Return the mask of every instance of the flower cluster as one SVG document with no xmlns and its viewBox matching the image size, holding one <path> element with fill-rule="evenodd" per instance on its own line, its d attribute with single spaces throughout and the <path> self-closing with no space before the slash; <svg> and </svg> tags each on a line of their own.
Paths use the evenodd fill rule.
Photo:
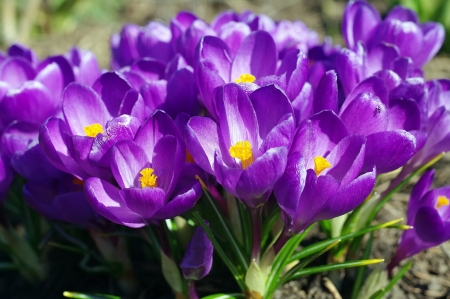
<svg viewBox="0 0 450 299">
<path fill-rule="evenodd" d="M 444 30 L 439 23 L 419 23 L 415 12 L 396 6 L 383 21 L 377 11 L 366 2 L 357 0 L 346 4 L 342 29 L 346 48 L 319 42 L 317 34 L 298 21 L 275 21 L 264 15 L 226 11 L 220 14 L 209 24 L 191 13 L 182 11 L 167 25 L 152 21 L 143 28 L 130 23 L 111 38 L 112 70 L 100 71 L 93 54 L 74 48 L 64 55 L 48 57 L 41 62 L 32 50 L 20 45 L 13 45 L 0 58 L 0 199 L 5 199 L 15 173 L 24 178 L 23 195 L 28 204 L 45 217 L 86 226 L 99 225 L 107 220 L 127 227 L 164 226 L 165 220 L 180 216 L 194 219 L 198 226 L 180 267 L 189 281 L 202 278 L 211 270 L 213 245 L 219 245 L 221 236 L 213 235 L 217 226 L 216 215 L 202 215 L 210 224 L 195 218 L 202 209 L 196 208 L 200 198 L 213 197 L 212 205 L 226 219 L 241 204 L 249 210 L 253 241 L 251 253 L 235 271 L 247 271 L 247 287 L 264 295 L 273 292 L 268 279 L 259 288 L 256 271 L 264 272 L 261 251 L 262 220 L 279 206 L 284 226 L 279 238 L 272 236 L 274 253 L 278 253 L 293 235 L 306 232 L 312 224 L 350 213 L 372 195 L 378 175 L 404 167 L 391 189 L 442 152 L 450 151 L 450 85 L 448 80 L 426 81 L 421 68 L 436 54 L 443 42 Z M 427 173 L 413 191 L 408 210 L 408 224 L 415 227 L 403 236 L 391 268 L 407 257 L 450 238 L 448 227 L 450 216 L 448 187 L 428 191 L 433 173 Z M 232 254 L 240 256 L 238 245 Z"/>
</svg>

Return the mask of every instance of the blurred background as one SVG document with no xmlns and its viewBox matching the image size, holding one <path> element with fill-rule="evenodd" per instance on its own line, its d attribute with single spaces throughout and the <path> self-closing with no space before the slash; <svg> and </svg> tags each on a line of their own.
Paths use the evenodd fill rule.
<svg viewBox="0 0 450 299">
<path fill-rule="evenodd" d="M 282 19 L 301 20 L 308 26 L 319 33 L 321 38 L 327 35 L 331 36 L 335 43 L 342 44 L 342 40 L 340 36 L 340 25 L 346 0 L 319 0 L 315 1 L 301 0 L 285 0 L 281 1 L 259 0 L 110 0 L 106 1 L 78 0 L 1 0 L 1 22 L 0 49 L 6 49 L 12 42 L 19 42 L 33 48 L 41 58 L 50 55 L 64 53 L 74 45 L 94 52 L 98 58 L 101 66 L 105 68 L 109 67 L 110 52 L 109 47 L 109 38 L 113 32 L 118 32 L 124 23 L 134 23 L 144 25 L 151 20 L 157 20 L 167 23 L 179 10 L 190 10 L 207 21 L 211 21 L 218 12 L 229 9 L 235 10 L 240 12 L 246 9 L 265 14 L 276 20 Z M 448 33 L 450 29 L 450 1 L 444 0 L 373 0 L 369 1 L 384 15 L 394 5 L 401 4 L 416 10 L 422 22 L 433 20 L 443 23 Z M 427 78 L 450 77 L 450 72 L 439 59 L 426 68 Z M 439 57 L 445 57 L 450 51 L 450 43 L 448 38 Z"/>
</svg>

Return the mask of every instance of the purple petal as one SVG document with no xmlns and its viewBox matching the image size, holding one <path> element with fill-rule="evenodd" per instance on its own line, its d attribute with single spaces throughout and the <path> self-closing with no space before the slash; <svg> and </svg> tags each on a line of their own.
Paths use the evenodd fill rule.
<svg viewBox="0 0 450 299">
<path fill-rule="evenodd" d="M 376 174 L 375 169 L 362 175 L 347 185 L 343 184 L 340 190 L 328 199 L 319 212 L 314 218 L 314 222 L 319 220 L 330 219 L 347 213 L 353 210 L 364 202 L 364 201 L 370 194 L 375 185 L 376 179 Z"/>
<path fill-rule="evenodd" d="M 370 171 L 375 164 L 378 174 L 389 172 L 394 170 L 404 165 L 412 156 L 416 151 L 416 143 L 413 135 L 403 130 L 396 131 L 390 131 L 378 132 L 367 136 L 366 149 L 366 156 L 362 172 Z"/>
<path fill-rule="evenodd" d="M 344 110 L 348 107 L 351 102 L 360 96 L 361 93 L 367 93 L 372 94 L 378 97 L 382 103 L 387 107 L 389 103 L 389 97 L 388 99 L 389 91 L 385 83 L 382 78 L 376 77 L 369 77 L 358 84 L 351 92 L 347 97 L 345 101 L 340 109 L 340 113 L 342 114 Z"/>
<path fill-rule="evenodd" d="M 169 80 L 167 84 L 167 95 L 165 103 L 163 105 L 163 109 L 174 119 L 179 113 L 183 112 L 193 116 L 198 114 L 201 108 L 199 103 L 197 99 L 198 92 L 196 87 L 194 75 L 191 71 L 186 68 L 176 71 Z"/>
<path fill-rule="evenodd" d="M 58 64 L 54 63 L 50 63 L 37 74 L 35 80 L 41 83 L 48 88 L 52 95 L 59 101 L 64 87 L 64 80 L 63 75 L 60 68 L 59 68 Z"/>
<path fill-rule="evenodd" d="M 274 187 L 275 196 L 279 205 L 284 212 L 288 214 L 291 220 L 294 218 L 296 211 L 298 203 L 298 199 L 300 198 L 302 193 L 305 186 L 306 178 L 307 174 L 305 160 L 299 153 L 294 153 L 288 157 L 286 169 L 283 175 L 277 182 Z"/>
<path fill-rule="evenodd" d="M 217 69 L 213 62 L 209 60 L 201 60 L 198 65 L 196 75 L 196 81 L 201 97 L 203 104 L 214 119 L 218 121 L 218 114 L 216 105 L 215 92 L 215 88 L 221 86 L 225 85 L 226 82 L 224 80 L 219 74 Z"/>
<path fill-rule="evenodd" d="M 221 92 L 218 96 L 216 101 L 219 117 L 219 124 L 224 144 L 227 149 L 238 142 L 249 141 L 254 151 L 259 148 L 257 132 L 259 132 L 257 118 L 251 102 L 245 92 L 239 85 L 232 83 L 224 86 Z"/>
<path fill-rule="evenodd" d="M 73 135 L 85 136 L 84 127 L 97 123 L 103 126 L 111 117 L 106 108 L 105 105 L 92 88 L 76 83 L 72 83 L 64 90 L 63 97 L 63 111 L 65 119 Z"/>
<path fill-rule="evenodd" d="M 372 48 L 369 52 L 366 60 L 365 61 L 365 75 L 370 76 L 381 70 L 390 69 L 393 62 L 399 55 L 397 47 L 391 44 L 381 43 Z"/>
<path fill-rule="evenodd" d="M 338 95 L 337 76 L 336 71 L 332 70 L 325 73 L 325 74 L 320 81 L 317 87 L 314 97 L 313 110 L 315 114 L 323 110 L 330 110 L 336 113 L 338 112 Z"/>
<path fill-rule="evenodd" d="M 55 118 L 50 118 L 45 122 L 44 122 L 40 129 L 39 142 L 47 157 L 54 166 L 66 172 L 76 175 L 81 178 L 87 178 L 88 176 L 77 164 L 69 153 L 69 152 L 65 136 L 69 129 L 65 123 L 61 119 Z"/>
<path fill-rule="evenodd" d="M 309 63 L 306 55 L 302 52 L 296 49 L 290 51 L 284 56 L 281 64 L 277 72 L 279 75 L 286 74 L 286 78 L 287 88 L 286 92 L 288 96 L 291 101 L 297 97 L 302 89 L 305 83 L 308 76 Z"/>
<path fill-rule="evenodd" d="M 340 186 L 339 182 L 330 176 L 321 176 L 317 177 L 313 169 L 309 169 L 307 172 L 305 187 L 298 201 L 296 212 L 291 225 L 288 226 L 295 232 L 300 232 L 307 228 L 311 224 L 316 221 L 317 217 L 327 200 L 339 190 Z"/>
<path fill-rule="evenodd" d="M 258 89 L 250 95 L 250 99 L 257 117 L 260 139 L 264 140 L 271 130 L 280 123 L 280 120 L 285 117 L 286 113 L 292 115 L 293 113 L 292 107 L 289 100 L 284 92 L 276 85 L 268 85 Z M 291 139 L 293 132 L 285 132 L 291 135 L 286 138 Z"/>
<path fill-rule="evenodd" d="M 199 182 L 195 182 L 192 186 L 187 186 L 181 191 L 177 194 L 163 207 L 157 212 L 153 215 L 153 219 L 163 220 L 172 218 L 183 214 L 193 208 L 202 194 L 202 188 Z"/>
<path fill-rule="evenodd" d="M 360 134 L 366 136 L 376 132 L 387 131 L 389 119 L 387 111 L 385 106 L 377 96 L 367 93 L 362 93 L 355 98 L 341 114 L 341 118 L 347 127 L 350 134 Z"/>
<path fill-rule="evenodd" d="M 326 158 L 331 165 L 331 168 L 325 170 L 320 174 L 327 175 L 331 175 L 343 185 L 347 185 L 357 177 L 363 165 L 365 152 L 365 138 L 360 135 L 349 135 L 339 142 Z"/>
<path fill-rule="evenodd" d="M 132 64 L 130 70 L 139 74 L 143 77 L 148 81 L 158 80 L 163 78 L 165 71 L 165 64 L 158 60 L 150 58 L 142 58 Z M 106 86 L 109 87 L 111 86 Z"/>
<path fill-rule="evenodd" d="M 170 29 L 164 24 L 157 22 L 151 21 L 145 26 L 138 36 L 137 43 L 137 49 L 141 57 L 149 57 L 154 58 L 166 63 L 172 58 L 173 54 L 172 47 L 170 43 L 172 36 Z"/>
<path fill-rule="evenodd" d="M 24 152 L 30 143 L 34 140 L 36 140 L 39 134 L 39 125 L 23 121 L 18 122 L 14 122 L 7 126 L 3 132 L 1 136 L 1 145 L 2 153 L 9 158 L 11 158 L 15 152 Z"/>
<path fill-rule="evenodd" d="M 231 74 L 231 80 L 239 78 L 241 74 L 249 73 L 258 78 L 269 75 L 275 74 L 276 69 L 277 57 L 276 46 L 270 34 L 264 31 L 256 31 L 249 35 L 243 42 L 237 53 L 232 65 Z"/>
<path fill-rule="evenodd" d="M 417 67 L 421 67 L 429 61 L 434 57 L 441 47 L 444 41 L 445 37 L 445 30 L 443 26 L 438 23 L 431 22 L 420 25 L 423 35 L 422 45 L 421 50 L 414 59 L 414 65 Z"/>
<path fill-rule="evenodd" d="M 84 187 L 84 194 L 88 202 L 95 211 L 112 222 L 123 225 L 135 228 L 141 227 L 147 225 L 147 223 L 141 215 L 131 210 L 130 209 L 120 195 L 120 190 L 109 183 L 99 178 L 92 177 L 87 180 Z"/>
<path fill-rule="evenodd" d="M 167 196 L 170 196 L 175 187 L 183 167 L 186 155 L 186 149 L 174 136 L 166 135 L 159 139 L 155 146 L 152 161 L 152 166 L 154 169 L 155 173 L 158 177 L 158 186 L 164 190 Z"/>
<path fill-rule="evenodd" d="M 148 159 L 148 161 L 151 161 L 153 157 L 153 152 L 158 140 L 164 136 L 168 135 L 175 136 L 181 143 L 183 139 L 177 127 L 173 121 L 168 114 L 161 110 L 157 110 L 142 126 L 136 134 L 134 141 L 142 148 L 145 149 Z"/>
<path fill-rule="evenodd" d="M 104 104 L 112 117 L 119 116 L 119 111 L 124 97 L 127 92 L 132 88 L 130 84 L 118 73 L 114 72 L 109 72 L 102 74 L 94 84 L 93 89 L 100 96 L 104 103 Z"/>
<path fill-rule="evenodd" d="M 141 147 L 131 140 L 123 140 L 116 143 L 112 150 L 111 169 L 115 179 L 119 186 L 122 188 L 140 187 L 139 179 L 139 174 L 142 169 L 149 166 L 150 164 L 144 151 Z"/>
<path fill-rule="evenodd" d="M 145 103 L 146 113 L 146 118 L 151 114 L 163 104 L 166 98 L 167 91 L 166 86 L 167 88 L 167 81 L 163 80 L 159 80 L 144 84 L 141 88 L 140 92 L 143 98 Z"/>
<path fill-rule="evenodd" d="M 82 192 L 71 192 L 62 194 L 55 197 L 53 204 L 57 212 L 63 220 L 72 223 L 83 225 L 88 225 L 92 223 L 98 216 L 93 210 L 86 200 Z"/>
<path fill-rule="evenodd" d="M 362 62 L 358 54 L 350 50 L 346 49 L 342 49 L 340 53 L 337 54 L 335 62 L 336 66 L 336 70 L 342 84 L 343 90 L 345 95 L 348 95 L 353 89 L 361 80 L 360 75 L 361 74 Z"/>
<path fill-rule="evenodd" d="M 422 241 L 430 243 L 439 244 L 446 241 L 446 234 L 447 236 L 446 228 L 437 210 L 433 207 L 421 207 L 417 212 L 413 226 L 416 233 L 418 237 L 422 239 Z"/>
<path fill-rule="evenodd" d="M 236 187 L 236 191 L 240 199 L 245 202 L 246 205 L 252 208 L 256 208 L 266 202 L 269 196 L 264 196 L 266 192 L 270 192 L 276 182 L 283 174 L 286 167 L 288 151 L 286 147 L 279 147 L 270 149 L 257 159 L 245 170 L 244 170 L 237 183 Z"/>
<path fill-rule="evenodd" d="M 204 117 L 192 117 L 186 127 L 186 145 L 188 149 L 195 161 L 202 169 L 211 174 L 214 174 L 214 159 L 215 151 L 219 149 L 219 128 L 215 122 L 212 119 Z"/>
<path fill-rule="evenodd" d="M 211 241 L 208 238 L 205 232 L 202 227 L 198 227 L 195 232 L 192 238 L 187 246 L 186 252 L 180 264 L 183 274 L 184 278 L 188 280 L 198 280 L 202 278 L 207 275 L 210 271 L 212 266 L 213 258 L 213 254 L 214 248 Z"/>
<path fill-rule="evenodd" d="M 305 158 L 308 164 L 307 168 L 312 168 L 313 158 L 317 156 L 327 156 L 331 151 L 342 139 L 348 135 L 347 129 L 344 124 L 334 112 L 330 111 L 323 111 L 314 115 L 309 119 L 303 122 L 301 126 L 299 127 L 294 139 L 291 150 L 291 153 L 298 152 Z"/>
<path fill-rule="evenodd" d="M 435 171 L 436 170 L 432 169 L 422 175 L 422 176 L 419 180 L 414 186 L 412 190 L 410 195 L 410 199 L 408 203 L 407 212 L 407 225 L 413 225 L 416 217 L 417 211 L 421 206 L 421 200 L 428 191 L 433 183 Z"/>
<path fill-rule="evenodd" d="M 342 27 L 343 36 L 346 43 L 349 48 L 354 49 L 359 40 L 366 43 L 371 36 L 373 31 L 378 24 L 382 20 L 377 10 L 371 5 L 363 1 L 352 1 L 347 4 L 344 13 Z"/>
<path fill-rule="evenodd" d="M 313 92 L 311 84 L 306 82 L 302 89 L 300 93 L 294 100 L 292 103 L 292 105 L 294 112 L 296 121 L 296 125 L 299 126 L 302 121 L 308 117 L 312 115 L 313 103 Z"/>
<path fill-rule="evenodd" d="M 0 67 L 0 80 L 6 82 L 13 87 L 18 87 L 22 85 L 26 81 L 34 79 L 36 74 L 34 70 L 29 61 L 26 60 L 20 57 L 13 57 L 9 58 L 2 63 Z"/>
<path fill-rule="evenodd" d="M 404 22 L 409 22 L 418 23 L 419 21 L 417 14 L 413 10 L 399 6 L 395 6 L 389 13 L 388 15 L 387 15 L 385 20 L 398 20 Z"/>
<path fill-rule="evenodd" d="M 92 86 L 97 79 L 101 75 L 101 71 L 98 64 L 97 60 L 95 56 L 92 52 L 88 51 L 82 51 L 82 56 L 78 68 L 73 68 L 78 71 L 75 72 L 76 81 L 80 83 L 85 85 Z"/>
<path fill-rule="evenodd" d="M 227 45 L 219 38 L 212 36 L 206 36 L 201 39 L 198 46 L 197 51 L 198 61 L 202 60 L 207 59 L 211 61 L 214 65 L 217 72 L 224 81 L 229 82 L 230 78 L 231 64 L 230 51 Z"/>
<path fill-rule="evenodd" d="M 66 57 L 65 57 L 61 55 L 56 55 L 58 56 L 53 56 L 49 57 L 40 63 L 37 69 L 38 72 L 40 72 L 46 67 L 50 64 L 55 63 L 59 66 L 60 69 L 62 74 L 64 87 L 65 87 L 69 84 L 75 81 L 75 75 L 72 66 Z"/>
<path fill-rule="evenodd" d="M 388 129 L 391 130 L 407 130 L 405 131 L 419 130 L 421 122 L 421 113 L 419 108 L 416 102 L 412 100 L 406 99 L 398 99 L 396 100 L 391 100 L 389 110 L 389 124 Z"/>
<path fill-rule="evenodd" d="M 230 22 L 223 25 L 218 32 L 219 37 L 230 47 L 230 51 L 233 58 L 235 56 L 246 37 L 251 33 L 251 29 L 248 25 L 241 22 Z"/>
<path fill-rule="evenodd" d="M 164 203 L 165 193 L 163 189 L 157 187 L 153 188 L 149 187 L 143 188 L 133 188 L 122 189 L 119 193 L 123 199 L 130 211 L 134 212 L 140 215 L 146 219 L 150 219 L 157 211 L 163 207 Z"/>
<path fill-rule="evenodd" d="M 60 103 L 54 99 L 54 98 L 49 92 L 47 88 L 37 81 L 27 81 L 20 88 L 14 89 L 10 89 L 0 102 L 1 117 L 6 125 L 15 120 L 22 120 L 40 124 L 44 122 L 47 118 L 52 116 L 56 113 Z"/>
</svg>

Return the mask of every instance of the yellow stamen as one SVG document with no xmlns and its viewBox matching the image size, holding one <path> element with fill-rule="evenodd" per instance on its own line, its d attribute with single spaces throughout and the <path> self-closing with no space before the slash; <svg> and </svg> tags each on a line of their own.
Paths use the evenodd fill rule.
<svg viewBox="0 0 450 299">
<path fill-rule="evenodd" d="M 99 123 L 95 123 L 91 125 L 89 125 L 84 127 L 84 129 L 86 136 L 91 137 L 95 137 L 100 133 L 104 133 L 102 125 L 98 124 Z"/>
<path fill-rule="evenodd" d="M 241 160 L 241 165 L 244 170 L 250 166 L 254 161 L 254 159 L 251 145 L 249 141 L 242 141 L 238 142 L 229 148 L 229 152 L 231 156 L 231 157 L 236 158 Z"/>
<path fill-rule="evenodd" d="M 195 175 L 195 179 L 197 179 L 200 183 L 203 189 L 208 190 L 209 190 L 208 188 L 202 179 L 197 175 Z"/>
<path fill-rule="evenodd" d="M 445 196 L 438 196 L 436 206 L 435 208 L 438 209 L 443 206 L 446 206 L 450 204 L 450 200 Z"/>
<path fill-rule="evenodd" d="M 331 165 L 328 161 L 328 160 L 321 156 L 318 156 L 314 158 L 315 168 L 314 170 L 317 176 L 319 176 L 322 171 L 326 169 L 331 167 Z"/>
<path fill-rule="evenodd" d="M 243 73 L 245 74 L 242 74 L 237 78 L 234 80 L 236 83 L 253 83 L 256 79 L 256 77 L 250 74 L 246 73 Z"/>
<path fill-rule="evenodd" d="M 186 162 L 195 163 L 195 162 L 192 156 L 188 150 L 186 148 L 186 156 L 185 160 Z"/>
<path fill-rule="evenodd" d="M 84 183 L 86 183 L 82 180 L 76 177 L 74 177 L 73 180 L 73 184 L 80 186 L 84 186 Z"/>
<path fill-rule="evenodd" d="M 145 168 L 140 172 L 141 176 L 139 179 L 139 180 L 141 183 L 141 188 L 150 187 L 152 188 L 157 187 L 157 176 L 152 173 L 154 173 L 154 169 L 150 168 Z"/>
</svg>

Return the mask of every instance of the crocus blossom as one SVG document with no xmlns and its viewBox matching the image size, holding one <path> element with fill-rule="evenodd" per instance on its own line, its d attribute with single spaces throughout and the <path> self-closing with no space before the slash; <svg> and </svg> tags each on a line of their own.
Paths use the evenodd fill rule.
<svg viewBox="0 0 450 299">
<path fill-rule="evenodd" d="M 407 224 L 412 226 L 412 229 L 405 231 L 401 237 L 397 250 L 388 267 L 389 272 L 403 260 L 431 247 L 437 246 L 450 239 L 450 187 L 447 186 L 429 190 L 433 181 L 435 170 L 430 170 L 424 174 L 414 187 L 411 194 L 407 209 Z"/>
<path fill-rule="evenodd" d="M 297 130 L 289 155 L 285 173 L 276 184 L 274 190 L 277 201 L 283 211 L 282 215 L 285 222 L 285 233 L 289 234 L 302 232 L 311 224 L 317 221 L 336 217 L 347 213 L 355 208 L 365 200 L 375 186 L 376 172 L 374 168 L 360 175 L 363 166 L 365 153 L 367 146 L 365 137 L 361 135 L 349 135 L 343 122 L 332 111 L 326 110 L 314 115 L 303 122 Z"/>
<path fill-rule="evenodd" d="M 192 208 L 201 195 L 201 184 L 193 177 L 178 182 L 184 167 L 186 152 L 185 146 L 178 129 L 168 115 L 161 111 L 157 111 L 149 118 L 136 135 L 134 140 L 121 140 L 114 145 L 109 160 L 113 175 L 118 187 L 98 177 L 92 177 L 87 180 L 84 189 L 85 195 L 94 210 L 106 218 L 113 222 L 131 227 L 141 227 L 157 221 L 175 217 L 187 211 Z"/>
<path fill-rule="evenodd" d="M 182 269 L 183 276 L 187 279 L 192 280 L 198 280 L 202 278 L 208 274 L 212 268 L 214 247 L 202 227 L 198 227 L 195 232 L 193 236 L 187 246 L 186 252 L 180 264 L 180 266 Z"/>
<path fill-rule="evenodd" d="M 218 123 L 207 117 L 194 117 L 189 121 L 186 130 L 187 147 L 196 163 L 207 172 L 215 176 L 218 182 L 229 192 L 244 202 L 247 206 L 255 208 L 265 203 L 269 196 L 275 183 L 282 175 L 286 166 L 288 152 L 295 127 L 292 108 L 285 94 L 275 85 L 269 85 L 258 89 L 248 96 L 244 90 L 238 84 L 232 83 L 224 86 L 218 94 L 216 101 L 218 116 Z"/>
</svg>

